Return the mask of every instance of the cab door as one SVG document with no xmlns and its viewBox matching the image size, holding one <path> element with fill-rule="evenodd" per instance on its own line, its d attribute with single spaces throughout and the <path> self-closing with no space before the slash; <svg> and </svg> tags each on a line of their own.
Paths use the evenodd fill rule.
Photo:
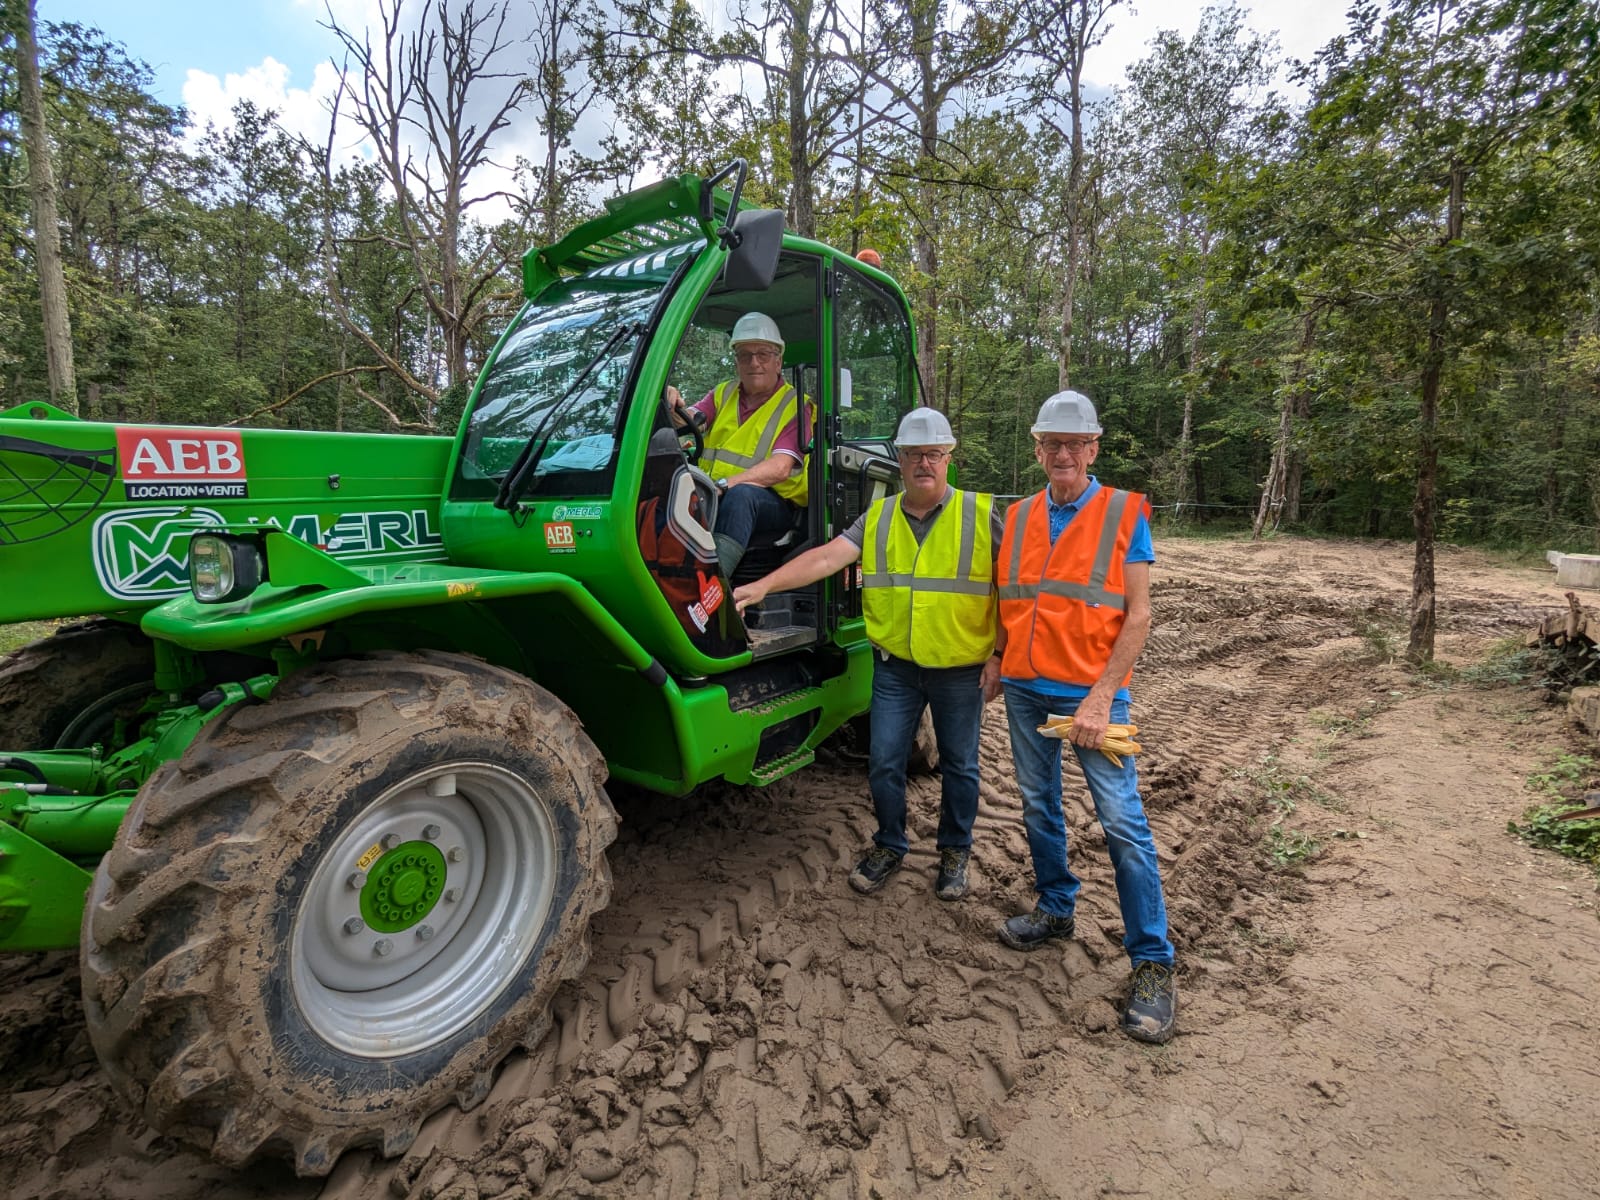
<svg viewBox="0 0 1600 1200">
<path fill-rule="evenodd" d="M 831 523 L 835 533 L 843 533 L 872 503 L 901 488 L 893 439 L 901 417 L 918 403 L 914 369 L 912 330 L 903 300 L 897 292 L 842 261 L 836 265 L 832 304 L 835 373 L 834 396 L 828 427 Z M 861 617 L 862 605 L 859 564 L 846 570 L 832 596 L 833 625 Z"/>
</svg>

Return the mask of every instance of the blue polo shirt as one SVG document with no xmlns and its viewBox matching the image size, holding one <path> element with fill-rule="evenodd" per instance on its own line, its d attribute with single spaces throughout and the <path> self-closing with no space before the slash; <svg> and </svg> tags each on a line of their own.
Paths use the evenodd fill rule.
<svg viewBox="0 0 1600 1200">
<path fill-rule="evenodd" d="M 1101 487 L 1097 479 L 1091 476 L 1088 488 L 1075 500 L 1057 504 L 1046 487 L 1045 494 L 1048 510 L 1050 539 L 1052 546 L 1063 531 Z M 1023 689 L 1041 696 L 1078 699 L 1085 697 L 1091 689 L 1087 686 L 1056 681 L 1040 677 L 1022 680 L 1007 676 L 1002 678 L 1007 685 Z M 1125 558 L 1125 563 L 1155 562 L 1151 535 L 1147 518 L 1141 510 Z M 1115 694 L 1114 699 L 1126 701 L 1130 699 L 1129 689 L 1123 686 Z"/>
</svg>

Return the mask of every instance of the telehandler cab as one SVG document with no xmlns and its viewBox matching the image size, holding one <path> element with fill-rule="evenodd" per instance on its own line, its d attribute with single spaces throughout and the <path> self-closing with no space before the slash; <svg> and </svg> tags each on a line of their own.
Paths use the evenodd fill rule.
<svg viewBox="0 0 1600 1200">
<path fill-rule="evenodd" d="M 668 382 L 693 398 L 731 374 L 727 333 L 747 310 L 771 315 L 785 339 L 784 374 L 808 401 L 808 500 L 793 528 L 752 548 L 737 572 L 751 578 L 838 532 L 899 480 L 890 438 L 916 397 L 912 328 L 904 295 L 887 275 L 829 247 L 784 233 L 781 213 L 740 206 L 743 162 L 707 180 L 684 174 L 610 201 L 603 215 L 523 258 L 524 303 L 486 362 L 455 438 L 90 423 L 34 402 L 0 413 L 0 623 L 85 617 L 0 661 L 0 950 L 79 947 L 88 1031 L 108 1075 L 152 1127 L 198 1144 L 226 1164 L 285 1155 L 303 1175 L 325 1174 L 351 1146 L 400 1154 L 433 1111 L 480 1102 L 505 1056 L 542 1038 L 554 989 L 586 967 L 588 922 L 610 897 L 606 849 L 616 830 L 606 777 L 675 796 L 711 780 L 766 784 L 809 763 L 821 740 L 868 709 L 871 667 L 855 570 L 767 601 L 753 631 L 735 613 L 711 536 L 718 490 L 695 465 L 702 443 L 672 427 L 662 399 Z"/>
</svg>

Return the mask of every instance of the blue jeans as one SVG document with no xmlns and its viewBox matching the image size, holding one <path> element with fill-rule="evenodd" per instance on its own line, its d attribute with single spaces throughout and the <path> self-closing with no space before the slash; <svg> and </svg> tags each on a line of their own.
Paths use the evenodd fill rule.
<svg viewBox="0 0 1600 1200">
<path fill-rule="evenodd" d="M 734 539 L 747 548 L 754 532 L 774 532 L 788 529 L 794 518 L 795 507 L 769 488 L 752 485 L 739 485 L 731 488 L 721 496 L 718 506 L 714 532 Z"/>
<path fill-rule="evenodd" d="M 980 684 L 982 665 L 942 668 L 924 667 L 874 649 L 870 727 L 869 784 L 879 828 L 873 842 L 903 856 L 907 852 L 905 787 L 909 755 L 924 706 L 931 709 L 942 779 L 937 848 L 969 849 L 979 801 L 978 749 L 983 700 Z"/>
<path fill-rule="evenodd" d="M 1136 761 L 1129 755 L 1118 769 L 1100 751 L 1074 747 L 1098 817 L 1106 835 L 1125 931 L 1123 944 L 1131 960 L 1172 964 L 1176 955 L 1170 941 L 1156 849 L 1138 789 Z M 1062 740 L 1043 736 L 1036 731 L 1050 713 L 1073 715 L 1080 700 L 1045 696 L 1007 683 L 1004 689 L 1013 757 L 1024 805 L 1024 822 L 1033 864 L 1040 909 L 1055 916 L 1072 916 L 1081 883 L 1068 867 L 1067 835 L 1062 806 Z M 1111 705 L 1111 723 L 1128 723 L 1128 703 L 1119 699 Z"/>
</svg>

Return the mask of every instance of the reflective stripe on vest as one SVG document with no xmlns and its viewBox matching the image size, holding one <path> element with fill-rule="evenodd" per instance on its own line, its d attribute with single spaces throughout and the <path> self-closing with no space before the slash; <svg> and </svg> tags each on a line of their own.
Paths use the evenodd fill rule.
<svg viewBox="0 0 1600 1200">
<path fill-rule="evenodd" d="M 992 572 L 991 495 L 955 490 L 919 544 L 901 508 L 901 495 L 884 498 L 873 506 L 865 523 L 863 551 L 863 609 L 869 640 L 887 652 L 923 666 L 944 667 L 980 664 L 992 653 L 996 625 Z"/>
<path fill-rule="evenodd" d="M 801 412 L 794 388 L 786 381 L 744 422 L 739 421 L 738 383 L 732 380 L 719 383 L 713 393 L 714 417 L 705 439 L 705 447 L 700 465 L 715 480 L 730 477 L 764 462 L 773 455 L 775 443 L 788 421 L 793 420 L 799 425 Z M 775 493 L 797 505 L 804 506 L 808 499 L 809 455 L 805 455 L 789 477 L 770 487 Z"/>
<path fill-rule="evenodd" d="M 1015 504 L 1008 516 L 998 567 L 1000 621 L 1007 634 L 1002 674 L 1015 679 L 1045 678 L 1062 683 L 1093 686 L 1103 673 L 1126 617 L 1125 558 L 1137 523 L 1146 506 L 1142 495 L 1102 487 L 1067 525 L 1053 545 L 1049 543 L 1049 509 L 1041 492 Z"/>
</svg>

